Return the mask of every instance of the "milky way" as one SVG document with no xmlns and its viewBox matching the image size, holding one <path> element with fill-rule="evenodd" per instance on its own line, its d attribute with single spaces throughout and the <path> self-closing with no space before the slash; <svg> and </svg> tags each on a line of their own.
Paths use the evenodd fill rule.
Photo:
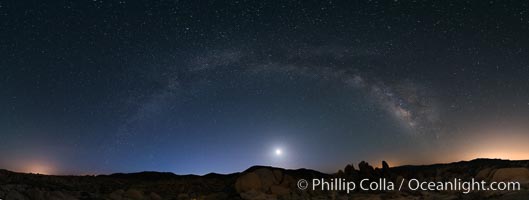
<svg viewBox="0 0 529 200">
<path fill-rule="evenodd" d="M 290 56 L 295 53 L 286 51 L 279 53 L 288 58 L 281 61 L 275 61 L 274 58 L 269 58 L 266 63 L 261 63 L 262 61 L 251 56 L 256 55 L 241 55 L 242 53 L 234 51 L 219 51 L 222 53 L 216 53 L 211 56 L 198 58 L 198 62 L 190 64 L 193 66 L 192 71 L 199 70 L 212 70 L 212 68 L 225 67 L 242 66 L 242 70 L 257 73 L 270 73 L 270 72 L 291 74 L 293 73 L 323 80 L 333 80 L 342 82 L 345 86 L 364 91 L 367 97 L 379 103 L 382 108 L 387 110 L 388 114 L 392 115 L 397 119 L 403 122 L 403 125 L 411 129 L 411 133 L 434 134 L 440 120 L 436 109 L 435 100 L 433 100 L 427 89 L 420 88 L 414 83 L 403 81 L 405 82 L 394 83 L 390 86 L 375 76 L 371 77 L 365 77 L 354 65 L 336 64 L 348 59 L 355 59 L 357 55 L 353 51 L 344 47 L 340 48 L 334 47 L 330 48 L 322 47 L 305 50 L 300 56 Z M 310 60 L 332 60 L 332 63 L 313 64 Z M 374 57 L 381 55 L 371 53 L 362 55 Z M 327 51 L 321 52 L 323 48 Z"/>
</svg>

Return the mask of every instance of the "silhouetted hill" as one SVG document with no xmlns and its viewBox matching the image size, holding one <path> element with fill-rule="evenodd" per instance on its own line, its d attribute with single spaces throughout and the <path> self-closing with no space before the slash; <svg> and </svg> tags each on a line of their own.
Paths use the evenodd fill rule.
<svg viewBox="0 0 529 200">
<path fill-rule="evenodd" d="M 374 168 L 364 161 L 357 166 L 349 165 L 335 174 L 327 174 L 308 169 L 287 169 L 265 166 L 253 166 L 242 172 L 230 174 L 219 174 L 211 173 L 203 176 L 193 175 L 178 175 L 168 172 L 153 172 L 121 173 L 93 176 L 55 176 L 35 174 L 18 173 L 0 169 L 0 199 L 8 200 L 17 199 L 153 199 L 316 199 L 346 199 L 350 198 L 361 199 L 511 199 L 529 199 L 529 161 L 514 161 L 494 159 L 477 159 L 470 161 L 465 161 L 443 164 L 389 167 L 385 162 L 382 168 Z M 310 181 L 314 178 L 330 180 L 335 179 L 341 179 L 354 182 L 358 184 L 360 180 L 367 178 L 374 180 L 383 178 L 396 183 L 413 178 L 426 181 L 444 181 L 456 178 L 467 180 L 472 179 L 488 181 L 517 181 L 521 183 L 521 191 L 474 191 L 464 195 L 461 191 L 412 191 L 406 186 L 400 191 L 365 191 L 355 190 L 348 194 L 344 191 L 301 190 L 297 188 L 298 180 L 303 179 Z"/>
</svg>

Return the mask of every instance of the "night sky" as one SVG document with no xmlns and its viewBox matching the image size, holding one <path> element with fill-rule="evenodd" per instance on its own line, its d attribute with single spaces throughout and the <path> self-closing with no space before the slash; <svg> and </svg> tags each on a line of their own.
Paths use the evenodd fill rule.
<svg viewBox="0 0 529 200">
<path fill-rule="evenodd" d="M 390 165 L 425 164 L 482 158 L 529 159 L 529 2 L 525 1 L 262 1 L 114 1 L 100 0 L 60 1 L 0 1 L 0 167 L 15 171 L 51 174 L 90 174 L 145 171 L 166 171 L 182 174 L 230 173 L 243 170 L 253 165 L 269 165 L 288 168 L 309 168 L 333 173 L 347 164 L 365 160 L 375 165 L 386 159 Z"/>
</svg>

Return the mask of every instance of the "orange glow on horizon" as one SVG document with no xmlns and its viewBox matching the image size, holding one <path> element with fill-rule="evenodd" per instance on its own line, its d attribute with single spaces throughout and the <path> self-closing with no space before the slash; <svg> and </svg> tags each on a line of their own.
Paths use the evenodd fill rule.
<svg viewBox="0 0 529 200">
<path fill-rule="evenodd" d="M 487 152 L 482 152 L 472 153 L 467 156 L 468 159 L 482 158 L 499 159 L 518 160 L 528 160 L 529 156 L 527 152 L 507 151 L 491 151 Z"/>
<path fill-rule="evenodd" d="M 459 161 L 464 160 L 471 160 L 481 158 L 515 160 L 529 160 L 529 152 L 527 145 L 529 142 L 529 132 L 527 127 L 482 127 L 479 129 L 470 130 L 471 134 L 467 138 L 461 139 L 458 141 L 453 141 L 457 147 L 446 151 L 447 156 L 442 159 L 449 160 Z"/>
<path fill-rule="evenodd" d="M 53 168 L 48 165 L 40 164 L 30 164 L 22 171 L 26 173 L 31 173 L 47 175 L 51 175 L 54 173 Z"/>
</svg>

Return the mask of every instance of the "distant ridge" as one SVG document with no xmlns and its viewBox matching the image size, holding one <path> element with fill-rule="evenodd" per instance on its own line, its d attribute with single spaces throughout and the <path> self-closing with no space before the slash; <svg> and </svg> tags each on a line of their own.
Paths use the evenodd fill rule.
<svg viewBox="0 0 529 200">
<path fill-rule="evenodd" d="M 475 193 L 467 197 L 471 199 L 501 199 L 506 195 L 511 199 L 529 199 L 529 160 L 517 160 L 485 159 L 481 158 L 468 161 L 427 165 L 408 165 L 391 167 L 384 161 L 381 168 L 374 168 L 366 162 L 361 162 L 357 165 L 351 164 L 333 174 L 328 174 L 309 169 L 286 169 L 268 166 L 253 166 L 241 172 L 226 174 L 211 173 L 204 175 L 179 175 L 169 172 L 159 172 L 149 171 L 130 173 L 116 173 L 107 175 L 87 176 L 72 175 L 68 176 L 47 175 L 13 172 L 6 170 L 0 170 L 0 199 L 16 199 L 20 200 L 41 199 L 69 200 L 78 199 L 154 200 L 173 199 L 206 199 L 210 200 L 225 199 L 229 200 L 278 199 L 342 199 L 347 198 L 378 199 L 459 199 L 463 197 L 461 192 L 412 192 L 405 190 L 397 193 L 384 191 L 377 191 L 357 192 L 350 194 L 325 191 L 310 191 L 300 190 L 297 185 L 299 180 L 324 179 L 328 180 L 337 179 L 355 182 L 365 179 L 376 180 L 383 178 L 393 182 L 415 178 L 423 180 L 451 180 L 455 178 L 465 180 L 475 179 L 488 181 L 507 180 L 527 181 L 523 187 L 523 191 L 511 192 Z"/>
</svg>

